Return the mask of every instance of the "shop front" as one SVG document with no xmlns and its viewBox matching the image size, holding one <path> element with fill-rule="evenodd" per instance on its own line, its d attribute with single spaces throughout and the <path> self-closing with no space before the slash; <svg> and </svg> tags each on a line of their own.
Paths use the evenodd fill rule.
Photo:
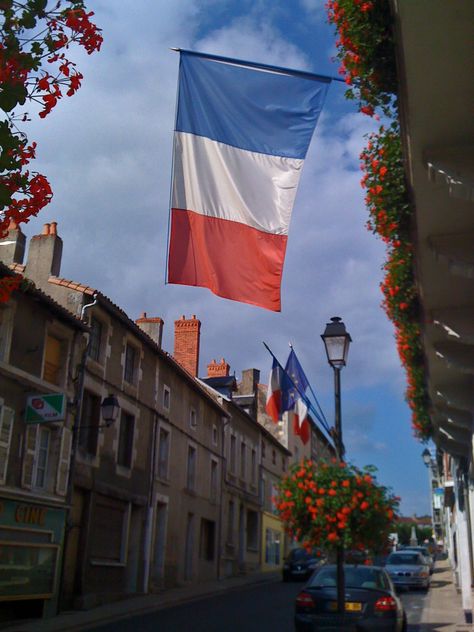
<svg viewBox="0 0 474 632">
<path fill-rule="evenodd" d="M 267 512 L 263 512 L 262 517 L 262 563 L 261 565 L 262 571 L 275 571 L 282 568 L 285 550 L 285 536 L 283 526 L 281 521 L 278 517 Z"/>
<path fill-rule="evenodd" d="M 0 497 L 0 609 L 4 614 L 4 619 L 10 613 L 23 609 L 37 616 L 54 616 L 57 611 L 60 570 L 66 513 L 65 509 L 27 501 Z"/>
</svg>

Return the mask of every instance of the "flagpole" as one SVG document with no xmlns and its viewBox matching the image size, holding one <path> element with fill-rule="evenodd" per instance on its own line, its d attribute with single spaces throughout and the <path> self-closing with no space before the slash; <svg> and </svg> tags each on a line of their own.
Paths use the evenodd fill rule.
<svg viewBox="0 0 474 632">
<path fill-rule="evenodd" d="M 177 52 L 200 57 L 207 59 L 225 63 L 263 70 L 280 74 L 300 76 L 309 80 L 318 81 L 324 81 L 328 83 L 332 81 L 337 81 L 344 82 L 345 80 L 339 77 L 312 73 L 306 71 L 288 68 L 267 64 L 232 58 L 194 51 L 172 47 L 170 50 Z"/>
<path fill-rule="evenodd" d="M 308 407 L 313 413 L 331 439 L 332 439 L 331 432 L 326 420 L 321 418 L 318 412 L 312 403 L 306 395 L 299 388 L 297 384 L 295 384 L 292 378 L 278 360 L 269 347 L 263 340 L 262 342 L 265 347 L 281 369 L 285 374 L 293 386 L 308 406 Z"/>
</svg>

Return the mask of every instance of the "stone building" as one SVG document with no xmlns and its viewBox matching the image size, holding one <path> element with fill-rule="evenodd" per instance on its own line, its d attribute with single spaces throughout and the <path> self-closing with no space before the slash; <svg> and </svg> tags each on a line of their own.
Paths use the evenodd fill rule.
<svg viewBox="0 0 474 632">
<path fill-rule="evenodd" d="M 162 319 L 143 316 L 134 322 L 105 295 L 91 287 L 60 277 L 62 243 L 54 223 L 45 225 L 42 234 L 31 238 L 26 265 L 22 261 L 22 248 L 14 246 L 25 242 L 21 231 L 13 225 L 6 240 L 11 244 L 1 252 L 5 262 L 34 282 L 56 301 L 75 314 L 87 318 L 90 328 L 87 350 L 82 359 L 79 378 L 81 411 L 75 422 L 73 483 L 70 490 L 72 508 L 68 525 L 63 590 L 64 603 L 85 607 L 131 594 L 183 583 L 201 581 L 217 577 L 221 487 L 222 481 L 222 427 L 226 412 L 194 377 L 198 367 L 200 322 L 195 318 L 175 321 L 175 359 L 161 349 Z M 117 398 L 120 408 L 119 420 L 107 427 L 101 422 L 100 407 L 103 398 L 111 394 Z M 195 365 L 189 364 L 188 349 L 194 350 Z"/>
<path fill-rule="evenodd" d="M 7 302 L 0 304 L 0 529 L 1 533 L 0 562 L 1 585 L 0 606 L 0 621 L 18 616 L 54 616 L 58 605 L 66 513 L 66 504 L 75 402 L 74 376 L 85 344 L 84 334 L 88 327 L 32 284 L 28 284 L 13 293 Z M 14 274 L 0 263 L 0 277 Z"/>
</svg>

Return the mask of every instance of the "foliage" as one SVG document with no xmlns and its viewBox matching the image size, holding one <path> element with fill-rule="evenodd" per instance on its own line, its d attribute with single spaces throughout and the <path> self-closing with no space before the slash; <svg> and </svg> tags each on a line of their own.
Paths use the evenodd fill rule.
<svg viewBox="0 0 474 632">
<path fill-rule="evenodd" d="M 385 275 L 381 287 L 384 297 L 382 304 L 388 316 L 394 324 L 399 356 L 407 374 L 406 398 L 412 412 L 412 424 L 416 436 L 423 441 L 431 437 L 433 430 L 428 410 L 429 402 L 425 378 L 425 367 L 420 328 L 421 313 L 414 271 L 414 253 L 412 239 L 414 209 L 409 197 L 401 141 L 396 99 L 397 83 L 395 56 L 389 0 L 328 0 L 328 20 L 335 25 L 339 36 L 336 44 L 341 65 L 340 71 L 350 87 L 346 94 L 349 99 L 358 99 L 363 113 L 373 116 L 378 108 L 389 118 L 389 125 L 380 127 L 379 132 L 369 135 L 366 148 L 361 155 L 361 166 L 363 173 L 361 184 L 367 191 L 365 201 L 369 214 L 368 229 L 381 238 L 387 246 L 387 257 L 383 267 Z"/>
<path fill-rule="evenodd" d="M 330 551 L 342 546 L 346 549 L 368 550 L 375 552 L 383 550 L 388 540 L 389 533 L 393 531 L 393 524 L 399 501 L 387 488 L 377 484 L 375 477 L 375 468 L 368 466 L 361 470 L 352 465 L 335 461 L 316 463 L 310 460 L 305 460 L 295 465 L 281 482 L 275 504 L 288 534 L 308 549 L 318 547 Z"/>
<path fill-rule="evenodd" d="M 396 92 L 396 65 L 392 32 L 387 26 L 391 23 L 389 1 L 385 0 L 328 0 L 326 5 L 329 22 L 335 25 L 338 35 L 336 42 L 337 56 L 341 63 L 339 71 L 349 86 L 345 97 L 359 101 L 361 111 L 372 116 L 377 106 L 387 115 L 391 110 L 393 97 Z"/>
<path fill-rule="evenodd" d="M 401 545 L 408 546 L 410 543 L 411 534 L 413 525 L 415 526 L 415 530 L 416 536 L 418 543 L 422 544 L 426 540 L 430 540 L 431 536 L 432 538 L 433 531 L 431 527 L 422 527 L 417 525 L 406 523 L 396 523 L 395 530 L 398 535 L 399 544 Z"/>
<path fill-rule="evenodd" d="M 0 123 L 0 238 L 6 235 L 11 221 L 15 225 L 26 222 L 52 200 L 52 190 L 46 177 L 27 168 L 36 153 L 36 143 L 28 141 L 26 134 L 19 129 L 18 125 L 31 119 L 25 111 L 18 112 L 27 102 L 39 104 L 40 108 L 39 117 L 44 118 L 49 114 L 63 96 L 72 96 L 79 89 L 83 76 L 66 56 L 67 51 L 74 42 L 91 54 L 101 48 L 102 39 L 99 30 L 90 20 L 92 12 L 87 13 L 82 0 L 60 0 L 50 7 L 47 0 L 0 0 L 0 108 L 4 114 L 4 119 Z M 0 293 L 0 297 L 3 301 L 8 293 L 5 286 Z"/>
</svg>

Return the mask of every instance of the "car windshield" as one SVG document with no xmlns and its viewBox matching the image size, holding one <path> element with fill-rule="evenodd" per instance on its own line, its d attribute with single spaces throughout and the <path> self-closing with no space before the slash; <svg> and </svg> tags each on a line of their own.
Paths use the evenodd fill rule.
<svg viewBox="0 0 474 632">
<path fill-rule="evenodd" d="M 383 571 L 374 568 L 364 567 L 345 568 L 345 584 L 347 588 L 385 589 L 386 587 L 383 576 Z M 337 571 L 335 567 L 325 567 L 310 580 L 309 587 L 314 586 L 332 587 L 337 585 Z"/>
<path fill-rule="evenodd" d="M 423 547 L 407 547 L 407 550 L 412 550 L 417 551 L 424 555 L 424 556 L 428 556 L 430 555 L 429 550 Z"/>
<path fill-rule="evenodd" d="M 296 549 L 291 552 L 290 557 L 291 561 L 297 562 L 304 561 L 305 561 L 310 558 L 310 556 L 308 552 L 304 549 Z"/>
<path fill-rule="evenodd" d="M 422 559 L 418 553 L 414 552 L 415 553 L 394 554 L 390 555 L 387 561 L 387 565 L 416 565 L 422 563 Z"/>
</svg>

